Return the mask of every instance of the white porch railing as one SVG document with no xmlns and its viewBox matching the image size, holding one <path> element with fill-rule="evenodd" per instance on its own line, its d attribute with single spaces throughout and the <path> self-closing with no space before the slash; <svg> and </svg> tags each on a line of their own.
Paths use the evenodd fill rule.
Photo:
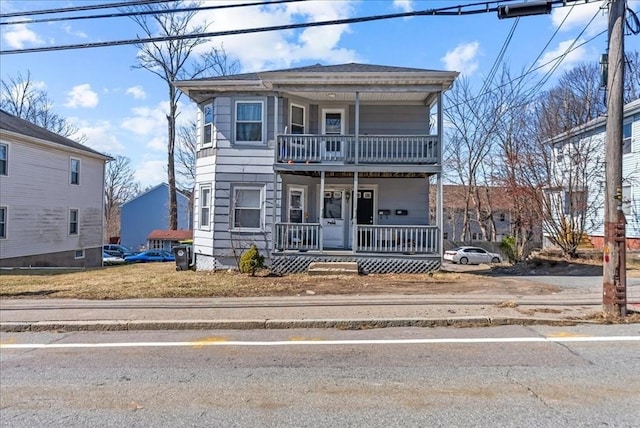
<svg viewBox="0 0 640 428">
<path fill-rule="evenodd" d="M 439 230 L 437 226 L 402 226 L 358 225 L 357 230 L 356 251 L 360 252 L 405 253 L 403 254 L 426 253 L 439 253 Z"/>
<path fill-rule="evenodd" d="M 360 135 L 357 147 L 358 151 L 356 155 L 356 140 L 354 135 L 278 135 L 277 140 L 276 163 L 319 163 L 323 162 L 361 164 L 389 163 L 404 164 L 429 164 L 438 162 L 438 137 L 433 135 L 409 136 L 371 135 Z"/>
<path fill-rule="evenodd" d="M 356 252 L 367 253 L 391 253 L 414 254 L 439 253 L 439 230 L 436 226 L 357 225 L 355 244 Z M 321 224 L 316 223 L 277 223 L 275 228 L 274 247 L 277 251 L 294 250 L 322 251 L 320 239 Z"/>
</svg>

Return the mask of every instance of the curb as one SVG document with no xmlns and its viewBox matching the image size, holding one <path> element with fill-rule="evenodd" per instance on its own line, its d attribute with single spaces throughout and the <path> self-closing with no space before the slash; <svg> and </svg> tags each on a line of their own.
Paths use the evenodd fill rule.
<svg viewBox="0 0 640 428">
<path fill-rule="evenodd" d="M 399 327 L 477 327 L 515 325 L 540 325 L 569 326 L 581 323 L 594 323 L 594 321 L 579 319 L 531 318 L 523 317 L 475 317 L 438 318 L 399 318 L 377 319 L 266 319 L 244 320 L 189 320 L 185 321 L 157 320 L 147 320 L 143 321 L 131 320 L 77 321 L 0 322 L 0 332 L 7 333 L 30 332 L 113 331 L 168 330 L 244 330 L 267 329 L 331 329 L 354 330 Z"/>
</svg>

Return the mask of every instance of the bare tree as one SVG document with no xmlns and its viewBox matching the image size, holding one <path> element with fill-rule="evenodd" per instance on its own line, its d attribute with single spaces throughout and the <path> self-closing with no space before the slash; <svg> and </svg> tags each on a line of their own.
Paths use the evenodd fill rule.
<svg viewBox="0 0 640 428">
<path fill-rule="evenodd" d="M 199 58 L 194 58 L 195 48 L 206 42 L 205 38 L 195 38 L 146 43 L 137 45 L 140 50 L 134 68 L 146 69 L 166 82 L 168 89 L 169 110 L 166 115 L 168 128 L 168 137 L 167 150 L 168 154 L 167 169 L 169 189 L 169 229 L 177 229 L 177 202 L 175 164 L 176 131 L 176 119 L 179 113 L 178 102 L 182 94 L 172 83 L 177 80 L 185 80 L 218 73 L 221 68 L 226 68 L 232 65 L 224 50 L 215 48 Z M 146 37 L 194 35 L 206 32 L 208 24 L 195 25 L 194 18 L 197 11 L 175 12 L 178 8 L 194 8 L 201 2 L 177 0 L 170 2 L 155 4 L 136 4 L 126 9 L 130 11 L 156 11 L 156 14 L 133 15 L 132 19 L 136 22 Z"/>
<path fill-rule="evenodd" d="M 77 135 L 78 129 L 71 124 L 64 118 L 53 111 L 52 107 L 52 103 L 45 90 L 40 87 L 31 78 L 30 71 L 24 75 L 19 73 L 15 76 L 0 80 L 1 89 L 0 98 L 0 108 L 13 115 L 28 121 L 64 137 L 71 137 Z M 77 140 L 82 143 L 87 137 L 81 136 Z"/>
<path fill-rule="evenodd" d="M 197 125 L 195 121 L 191 121 L 188 125 L 178 127 L 176 151 L 177 175 L 181 178 L 180 183 L 180 188 L 192 190 L 195 180 L 196 147 L 197 131 Z"/>
<path fill-rule="evenodd" d="M 135 179 L 135 175 L 129 158 L 124 156 L 119 155 L 109 162 L 107 164 L 105 175 L 105 239 L 120 235 L 120 210 L 122 205 L 140 192 L 140 185 Z"/>
</svg>

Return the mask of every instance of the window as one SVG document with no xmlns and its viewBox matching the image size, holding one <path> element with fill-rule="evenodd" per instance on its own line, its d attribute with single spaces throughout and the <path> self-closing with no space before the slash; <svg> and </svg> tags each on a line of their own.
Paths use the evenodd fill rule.
<svg viewBox="0 0 640 428">
<path fill-rule="evenodd" d="M 571 215 L 575 216 L 584 215 L 587 207 L 587 194 L 585 190 L 565 191 L 564 215 Z"/>
<path fill-rule="evenodd" d="M 631 144 L 631 127 L 632 123 L 628 122 L 623 124 L 622 136 L 623 140 L 622 144 L 622 153 L 625 154 L 631 153 L 632 149 Z"/>
<path fill-rule="evenodd" d="M 80 160 L 78 159 L 71 158 L 70 161 L 70 183 L 73 185 L 79 185 L 80 167 Z"/>
<path fill-rule="evenodd" d="M 0 239 L 6 239 L 7 237 L 7 207 L 0 207 Z"/>
<path fill-rule="evenodd" d="M 291 134 L 305 134 L 305 111 L 304 107 L 293 104 L 291 106 L 290 122 Z"/>
<path fill-rule="evenodd" d="M 214 110 L 213 103 L 210 103 L 203 106 L 203 126 L 202 147 L 208 147 L 213 145 L 214 131 L 213 133 L 214 128 L 213 124 L 214 120 Z"/>
<path fill-rule="evenodd" d="M 502 213 L 499 214 L 499 221 L 503 222 L 506 221 L 506 214 L 502 212 Z"/>
<path fill-rule="evenodd" d="M 472 232 L 472 240 L 478 240 L 478 235 L 475 231 L 473 234 Z"/>
<path fill-rule="evenodd" d="M 232 227 L 235 229 L 249 229 L 260 230 L 262 223 L 262 187 L 239 186 L 234 188 L 233 193 L 233 220 Z"/>
<path fill-rule="evenodd" d="M 293 223 L 303 223 L 304 219 L 305 189 L 302 187 L 289 187 L 289 195 L 288 199 L 289 203 L 288 208 L 288 222 Z"/>
<path fill-rule="evenodd" d="M 0 175 L 4 175 L 4 176 L 8 175 L 8 145 L 6 144 L 0 144 Z"/>
<path fill-rule="evenodd" d="M 69 212 L 69 235 L 77 235 L 78 233 L 79 214 L 78 209 L 70 209 Z"/>
<path fill-rule="evenodd" d="M 443 232 L 443 238 L 444 240 L 448 240 L 448 232 Z"/>
<path fill-rule="evenodd" d="M 263 142 L 263 102 L 259 101 L 236 101 L 236 130 L 235 139 L 236 143 L 248 143 Z"/>
<path fill-rule="evenodd" d="M 622 209 L 625 215 L 628 219 L 632 214 L 632 190 L 631 186 L 622 186 Z"/>
<path fill-rule="evenodd" d="M 199 219 L 200 229 L 204 229 L 208 230 L 210 225 L 210 217 L 211 195 L 211 188 L 208 184 L 207 186 L 200 186 L 200 215 Z"/>
<path fill-rule="evenodd" d="M 75 250 L 74 254 L 74 258 L 77 259 L 82 259 L 86 256 L 85 255 L 84 249 L 80 249 L 82 250 Z"/>
</svg>

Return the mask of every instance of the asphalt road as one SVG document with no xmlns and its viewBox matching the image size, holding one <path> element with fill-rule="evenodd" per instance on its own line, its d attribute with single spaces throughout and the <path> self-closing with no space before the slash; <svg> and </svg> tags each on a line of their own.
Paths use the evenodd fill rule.
<svg viewBox="0 0 640 428">
<path fill-rule="evenodd" d="M 74 333 L 2 333 L 0 347 L 0 425 L 5 426 L 114 426 L 329 427 L 355 426 L 372 427 L 499 426 L 574 427 L 587 426 L 636 427 L 640 418 L 640 326 L 633 325 L 581 325 L 572 327 L 514 326 L 474 329 L 396 328 L 356 331 L 325 330 L 169 331 Z"/>
</svg>

